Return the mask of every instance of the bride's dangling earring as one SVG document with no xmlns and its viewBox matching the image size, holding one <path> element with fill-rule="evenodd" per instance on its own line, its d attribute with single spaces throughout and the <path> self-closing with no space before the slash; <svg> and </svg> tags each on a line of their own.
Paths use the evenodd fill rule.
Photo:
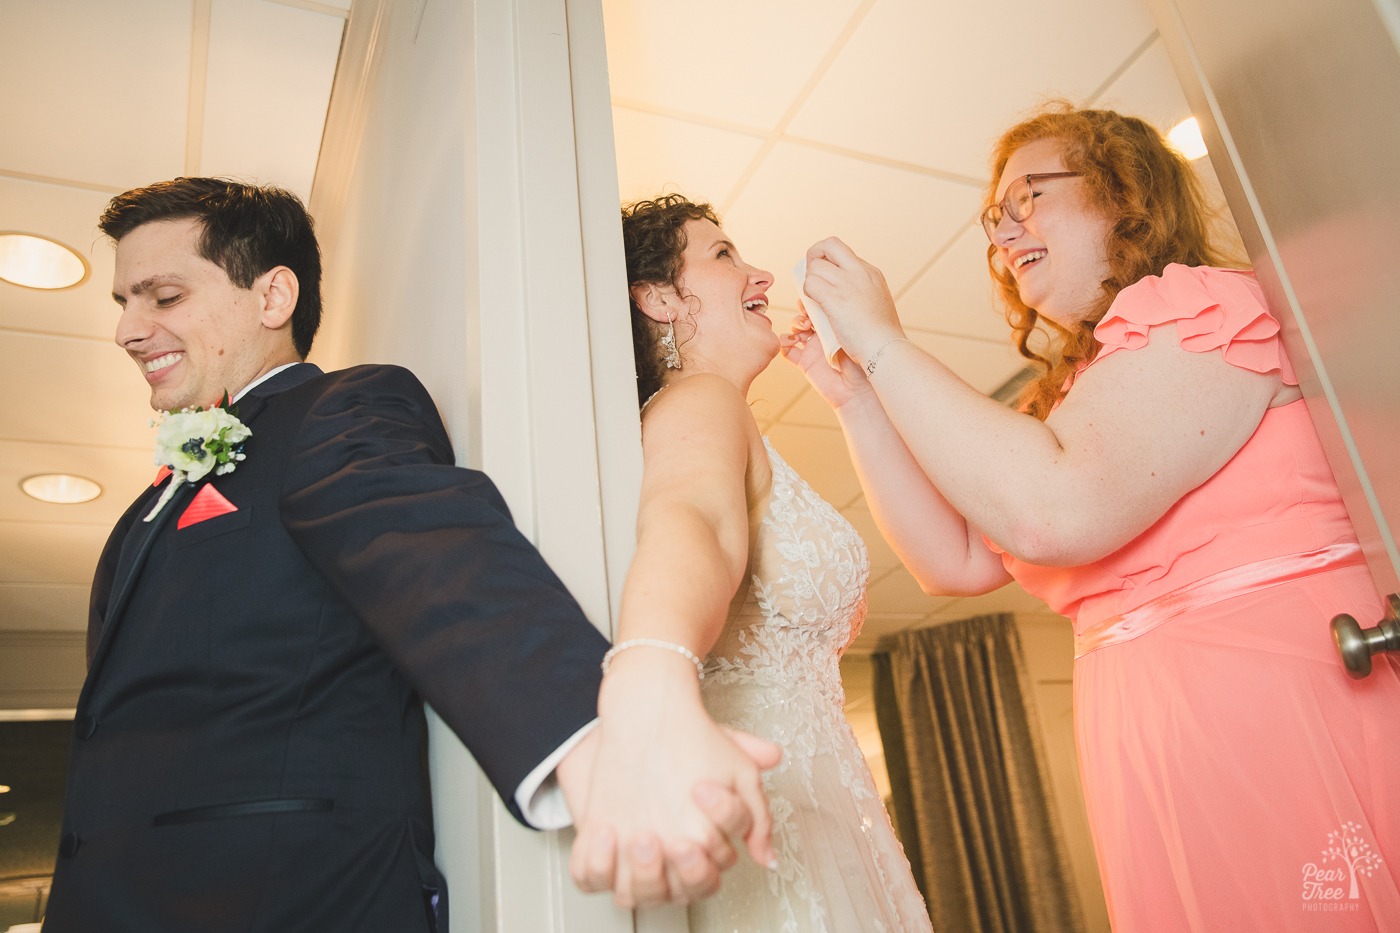
<svg viewBox="0 0 1400 933">
<path fill-rule="evenodd" d="M 668 326 L 667 331 L 661 338 L 661 343 L 666 352 L 663 358 L 667 369 L 682 369 L 682 361 L 676 343 L 674 325 L 674 316 L 668 312 Z"/>
</svg>

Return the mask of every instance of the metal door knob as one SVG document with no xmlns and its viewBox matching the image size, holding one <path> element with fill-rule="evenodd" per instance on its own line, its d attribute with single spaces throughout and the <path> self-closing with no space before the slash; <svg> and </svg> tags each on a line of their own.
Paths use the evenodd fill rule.
<svg viewBox="0 0 1400 933">
<path fill-rule="evenodd" d="M 1333 637 L 1349 676 L 1360 680 L 1372 671 L 1372 654 L 1384 651 L 1400 652 L 1400 594 L 1389 594 L 1387 598 L 1387 613 L 1376 627 L 1363 630 L 1352 615 L 1341 614 L 1334 617 L 1330 623 Z"/>
</svg>

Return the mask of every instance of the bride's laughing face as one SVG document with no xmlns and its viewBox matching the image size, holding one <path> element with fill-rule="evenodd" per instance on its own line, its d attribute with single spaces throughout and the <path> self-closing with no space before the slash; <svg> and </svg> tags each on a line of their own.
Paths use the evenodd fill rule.
<svg viewBox="0 0 1400 933">
<path fill-rule="evenodd" d="M 679 296 L 688 311 L 676 319 L 679 326 L 684 319 L 694 333 L 681 335 L 683 358 L 748 374 L 749 380 L 764 368 L 778 353 L 779 341 L 768 315 L 767 289 L 773 284 L 773 274 L 746 263 L 721 228 L 707 219 L 688 221 L 685 227 L 686 242 L 681 273 L 678 278 Z"/>
</svg>

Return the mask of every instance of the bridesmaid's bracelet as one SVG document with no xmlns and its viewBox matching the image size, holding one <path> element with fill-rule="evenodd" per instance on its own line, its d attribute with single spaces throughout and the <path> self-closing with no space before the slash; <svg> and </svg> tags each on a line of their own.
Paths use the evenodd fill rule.
<svg viewBox="0 0 1400 933">
<path fill-rule="evenodd" d="M 903 337 L 894 338 L 882 345 L 877 349 L 864 366 L 868 375 L 874 375 L 879 358 L 885 351 L 889 347 L 893 344 L 899 342 L 913 342 Z"/>
<path fill-rule="evenodd" d="M 619 643 L 610 648 L 605 654 L 601 663 L 601 668 L 604 675 L 608 672 L 611 661 L 619 653 L 632 647 L 649 647 L 665 649 L 678 653 L 689 660 L 695 665 L 699 679 L 703 682 L 705 675 L 703 661 L 694 652 L 684 645 L 664 640 L 648 638 L 634 638 Z"/>
</svg>

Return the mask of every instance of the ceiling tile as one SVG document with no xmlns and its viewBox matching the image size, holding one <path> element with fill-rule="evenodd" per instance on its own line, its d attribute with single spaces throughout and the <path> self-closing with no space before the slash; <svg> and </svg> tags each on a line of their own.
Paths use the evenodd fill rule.
<svg viewBox="0 0 1400 933">
<path fill-rule="evenodd" d="M 341 17 L 257 0 L 218 0 L 212 8 L 200 174 L 225 175 L 286 187 L 308 201 L 345 19 Z"/>
<path fill-rule="evenodd" d="M 923 597 L 937 602 L 938 608 L 933 612 L 918 616 L 906 613 L 885 615 L 875 609 L 875 601 L 872 594 L 871 613 L 861 634 L 851 647 L 851 651 L 867 653 L 877 649 L 881 637 L 907 630 L 949 623 L 985 614 L 1014 613 L 1019 627 L 1034 626 L 1034 632 L 1048 631 L 1050 640 L 1061 640 L 1066 636 L 1054 634 L 1069 626 L 1069 621 L 1053 613 L 1040 601 L 1012 583 L 990 593 L 975 597 Z M 906 573 L 907 582 L 899 581 L 897 573 L 890 575 L 890 592 L 912 587 L 917 595 L 917 587 Z M 917 601 L 916 594 L 909 598 Z"/>
<path fill-rule="evenodd" d="M 0 166 L 11 171 L 105 186 L 117 191 L 181 173 L 184 163 L 193 4 L 186 0 L 125 0 L 119 3 L 72 0 L 6 0 L 0 7 L 0 85 L 10 90 L 0 96 Z"/>
<path fill-rule="evenodd" d="M 863 654 L 867 654 L 877 649 L 881 639 L 922 623 L 924 615 L 911 613 L 901 614 L 885 614 L 871 610 L 866 618 L 860 634 L 847 649 L 847 656 Z"/>
<path fill-rule="evenodd" d="M 861 492 L 849 458 L 842 433 L 838 430 L 789 425 L 780 423 L 771 428 L 769 436 L 776 450 L 820 496 L 839 509 L 848 503 Z"/>
<path fill-rule="evenodd" d="M 59 444 L 70 443 L 149 449 L 153 439 L 149 392 L 133 360 L 110 342 L 9 332 L 0 339 L 0 398 L 23 401 L 0 406 L 0 437 Z M 34 387 L 52 387 L 55 391 L 36 391 Z"/>
<path fill-rule="evenodd" d="M 751 385 L 748 395 L 751 410 L 759 424 L 769 424 L 807 389 L 808 383 L 798 368 L 780 357 L 773 360 Z"/>
<path fill-rule="evenodd" d="M 1155 30 L 1143 4 L 1134 0 L 1066 0 L 1051 4 L 1018 3 L 1013 11 L 1000 4 L 919 0 L 879 0 L 788 127 L 794 135 L 979 179 L 986 175 L 990 147 L 998 134 L 1039 101 L 1059 95 L 1078 101 L 1090 97 Z"/>
<path fill-rule="evenodd" d="M 0 583 L 0 629 L 36 631 L 84 631 L 87 626 L 91 579 L 82 583 L 66 584 L 22 584 Z"/>
<path fill-rule="evenodd" d="M 1174 69 L 1159 37 L 1100 94 L 1094 105 L 1141 117 L 1165 133 L 1178 122 L 1191 116 L 1191 109 L 1176 79 Z"/>
<path fill-rule="evenodd" d="M 748 260 L 775 273 L 775 282 L 769 296 L 783 306 L 796 307 L 796 289 L 791 271 L 813 243 L 827 236 L 839 236 L 866 261 L 880 268 L 893 290 L 901 290 L 938 250 L 944 247 L 964 226 L 980 201 L 980 192 L 973 187 L 796 144 L 780 143 L 771 151 L 724 218 L 726 228 Z"/>
<path fill-rule="evenodd" d="M 0 521 L 0 583 L 90 585 L 100 553 L 112 529 L 105 525 L 52 524 Z"/>
<path fill-rule="evenodd" d="M 109 242 L 97 231 L 97 220 L 110 198 L 106 193 L 0 177 L 0 230 L 37 234 L 65 244 L 83 256 L 89 267 L 88 279 L 77 286 L 60 290 L 27 289 L 0 281 L 0 326 L 44 333 L 83 336 L 106 341 L 111 339 L 118 309 L 111 299 L 114 252 Z"/>
<path fill-rule="evenodd" d="M 680 193 L 695 201 L 706 201 L 716 205 L 725 203 L 762 144 L 762 138 L 615 105 L 612 111 L 620 195 L 624 202 L 654 198 L 663 193 Z"/>
<path fill-rule="evenodd" d="M 759 4 L 742 0 L 712 0 L 706 3 L 660 2 L 653 0 L 603 0 L 610 82 L 614 99 L 708 117 L 768 130 L 782 118 L 860 5 L 862 0 L 765 0 Z"/>
<path fill-rule="evenodd" d="M 896 296 L 901 320 L 905 326 L 938 333 L 980 338 L 1003 342 L 1010 340 L 1010 331 L 988 269 L 986 259 L 987 239 L 981 228 L 971 220 L 976 212 L 975 206 L 968 214 L 966 227 L 950 246 L 905 289 Z"/>
<path fill-rule="evenodd" d="M 808 388 L 782 416 L 782 423 L 839 429 L 840 426 L 833 409 L 812 389 Z"/>
<path fill-rule="evenodd" d="M 870 511 L 864 508 L 846 507 L 841 512 L 852 524 L 864 540 L 871 565 L 871 579 L 875 579 L 887 572 L 901 565 L 899 558 L 880 532 Z"/>
<path fill-rule="evenodd" d="M 1165 134 L 1179 122 L 1193 115 L 1176 79 L 1169 59 L 1160 39 L 1151 44 L 1141 57 L 1119 76 L 1098 99 L 1097 104 L 1142 117 Z M 1227 205 L 1210 156 L 1191 162 L 1203 185 L 1207 199 L 1221 216 L 1216 236 L 1222 246 L 1244 257 L 1245 252 Z"/>
<path fill-rule="evenodd" d="M 984 394 L 990 394 L 1027 365 L 1027 361 L 1014 349 L 1009 340 L 995 342 L 940 335 L 911 329 L 905 331 L 911 340 L 944 363 L 966 382 Z"/>
<path fill-rule="evenodd" d="M 937 608 L 929 620 L 935 622 L 953 621 L 979 615 L 1007 612 L 1014 613 L 1045 613 L 1049 611 L 1044 602 L 1028 593 L 1014 582 L 988 593 L 976 596 L 954 598 L 944 605 Z"/>
<path fill-rule="evenodd" d="M 132 501 L 153 479 L 156 469 L 151 451 L 126 447 L 97 447 L 71 443 L 45 444 L 0 440 L 0 516 L 18 521 L 114 525 Z M 103 487 L 103 493 L 89 503 L 57 504 L 38 501 L 23 493 L 18 485 L 25 477 L 44 473 L 68 473 L 91 479 Z"/>
<path fill-rule="evenodd" d="M 950 602 L 950 597 L 925 594 L 909 572 L 900 566 L 879 579 L 870 586 L 868 596 L 871 612 L 880 614 L 925 615 L 943 608 Z"/>
</svg>

